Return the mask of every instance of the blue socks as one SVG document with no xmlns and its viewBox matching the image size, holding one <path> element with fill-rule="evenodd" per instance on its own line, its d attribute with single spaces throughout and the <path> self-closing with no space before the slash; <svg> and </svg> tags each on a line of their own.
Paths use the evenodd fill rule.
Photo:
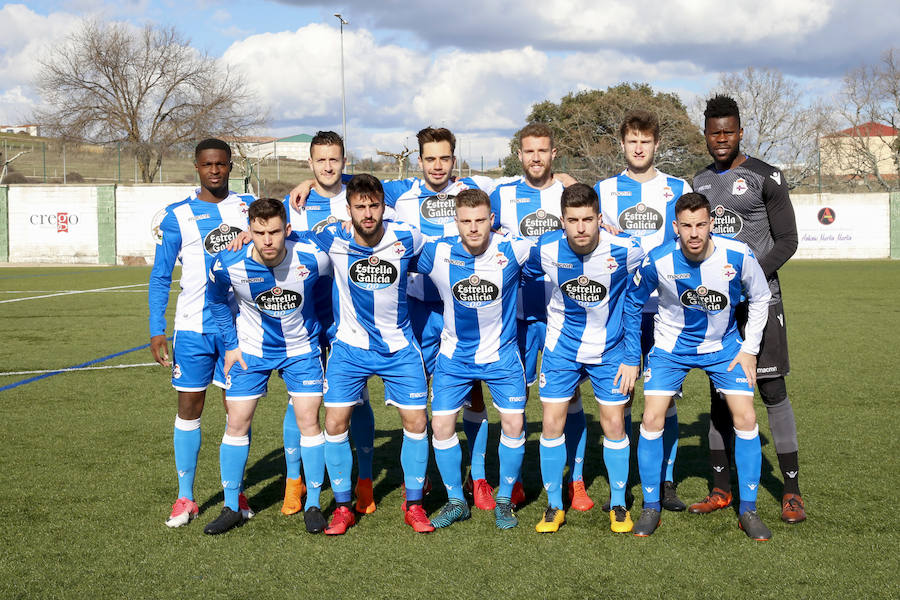
<svg viewBox="0 0 900 600">
<path fill-rule="evenodd" d="M 301 470 L 301 433 L 297 425 L 292 400 L 289 400 L 283 422 L 283 439 L 284 455 L 286 466 L 286 477 L 289 479 L 299 479 Z"/>
<path fill-rule="evenodd" d="M 370 403 L 366 401 L 355 406 L 351 416 L 350 429 L 350 434 L 356 449 L 358 465 L 358 479 L 372 479 L 373 468 L 375 427 L 374 413 Z"/>
<path fill-rule="evenodd" d="M 334 436 L 324 433 L 325 441 L 324 458 L 335 501 L 340 504 L 347 504 L 351 502 L 351 474 L 353 463 L 353 457 L 349 441 L 349 433 L 345 432 Z"/>
<path fill-rule="evenodd" d="M 193 487 L 201 440 L 201 419 L 185 420 L 176 416 L 173 434 L 174 453 L 179 487 L 178 497 L 184 497 L 194 501 Z"/>
<path fill-rule="evenodd" d="M 657 510 L 661 510 L 660 495 L 660 484 L 661 466 L 663 458 L 663 450 L 662 431 L 654 432 L 647 432 L 641 424 L 640 431 L 640 437 L 637 454 L 639 470 L 644 500 L 643 507 Z"/>
<path fill-rule="evenodd" d="M 448 499 L 453 498 L 465 501 L 462 488 L 461 466 L 462 462 L 462 451 L 456 433 L 451 437 L 445 440 L 438 440 L 433 436 L 432 440 L 435 458 L 442 480 L 447 491 Z"/>
<path fill-rule="evenodd" d="M 548 496 L 548 503 L 550 507 L 562 510 L 563 506 L 562 490 L 563 472 L 566 462 L 566 436 L 564 434 L 557 438 L 547 439 L 542 435 L 540 439 L 540 461 L 543 484 Z"/>
<path fill-rule="evenodd" d="M 572 481 L 578 481 L 583 479 L 583 469 L 585 456 L 587 432 L 586 425 L 586 419 L 581 399 L 569 404 L 566 421 L 564 428 L 564 434 L 566 442 L 567 462 L 569 469 L 569 476 Z"/>
<path fill-rule="evenodd" d="M 497 498 L 510 498 L 515 483 L 519 478 L 525 450 L 525 435 L 523 431 L 517 438 L 511 438 L 501 433 L 498 449 L 500 480 L 497 494 Z"/>
<path fill-rule="evenodd" d="M 325 473 L 325 434 L 321 432 L 318 436 L 302 436 L 300 450 L 307 489 L 307 495 L 304 510 L 314 506 L 320 507 L 320 495 Z"/>
<path fill-rule="evenodd" d="M 220 448 L 220 470 L 225 502 L 225 506 L 235 511 L 239 511 L 238 498 L 249 453 L 250 440 L 248 435 L 240 436 L 231 436 L 224 434 Z"/>
<path fill-rule="evenodd" d="M 471 476 L 473 480 L 486 479 L 485 468 L 485 458 L 487 446 L 488 428 L 487 411 L 473 412 L 467 407 L 463 411 L 463 429 L 466 437 L 471 460 Z"/>
<path fill-rule="evenodd" d="M 625 492 L 628 480 L 629 472 L 630 446 L 629 438 L 626 436 L 620 440 L 614 440 L 604 437 L 603 444 L 603 456 L 609 479 L 610 489 L 610 506 L 625 506 Z"/>
<path fill-rule="evenodd" d="M 423 495 L 423 489 L 427 466 L 429 447 L 428 449 L 427 430 L 420 433 L 413 433 L 404 429 L 401 450 L 401 464 L 404 475 L 404 482 L 407 501 L 416 502 L 421 502 Z"/>
<path fill-rule="evenodd" d="M 745 431 L 735 429 L 734 452 L 738 478 L 740 500 L 739 515 L 749 510 L 756 510 L 756 502 L 761 470 L 761 445 L 758 433 L 758 424 L 753 430 Z"/>
<path fill-rule="evenodd" d="M 662 481 L 674 481 L 674 466 L 677 453 L 679 433 L 680 433 L 677 414 L 677 410 L 674 406 L 669 408 L 666 414 L 663 433 L 663 451 L 664 459 L 662 477 Z"/>
</svg>

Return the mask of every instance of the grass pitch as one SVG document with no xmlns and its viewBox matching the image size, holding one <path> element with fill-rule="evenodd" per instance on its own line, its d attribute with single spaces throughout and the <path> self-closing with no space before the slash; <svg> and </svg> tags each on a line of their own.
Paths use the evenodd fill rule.
<svg viewBox="0 0 900 600">
<path fill-rule="evenodd" d="M 258 515 L 246 525 L 221 537 L 204 536 L 202 526 L 219 514 L 222 498 L 218 474 L 218 448 L 224 413 L 218 391 L 210 392 L 203 418 L 203 443 L 195 488 L 202 515 L 192 525 L 173 531 L 162 525 L 177 492 L 171 436 L 176 399 L 164 367 L 146 366 L 56 374 L 0 391 L 0 411 L 6 431 L 0 447 L 0 516 L 4 525 L 0 550 L 0 598 L 286 598 L 411 598 L 437 595 L 448 598 L 677 598 L 734 597 L 775 598 L 897 598 L 900 527 L 893 499 L 898 483 L 898 361 L 900 264 L 893 262 L 792 262 L 782 270 L 793 366 L 788 382 L 800 432 L 801 482 L 810 520 L 792 527 L 779 521 L 781 484 L 764 408 L 757 402 L 764 457 L 758 512 L 775 533 L 772 542 L 752 543 L 737 527 L 736 515 L 729 509 L 705 516 L 665 513 L 658 533 L 647 539 L 612 534 L 599 506 L 587 513 L 568 512 L 568 523 L 557 534 L 539 535 L 533 529 L 545 505 L 538 464 L 539 402 L 529 403 L 525 479 L 528 502 L 519 512 L 519 528 L 498 532 L 491 514 L 473 508 L 473 519 L 427 536 L 413 534 L 400 513 L 399 418 L 376 400 L 376 511 L 339 539 L 305 534 L 301 514 L 285 518 L 279 510 L 283 486 L 281 425 L 286 399 L 282 382 L 275 378 L 255 417 L 246 491 Z M 147 344 L 146 285 L 150 269 L 85 267 L 0 269 L 0 369 L 3 373 L 68 368 Z M 681 434 L 676 476 L 681 497 L 690 503 L 708 491 L 705 439 L 708 410 L 705 377 L 693 371 L 680 406 Z M 595 406 L 586 400 L 589 434 L 586 480 L 598 506 L 607 495 Z M 148 349 L 139 349 L 89 366 L 152 363 Z M 425 503 L 430 514 L 445 500 L 433 460 L 428 468 L 436 489 Z M 496 480 L 496 426 L 492 426 L 487 473 Z M 40 373 L 0 376 L 0 388 L 37 377 Z M 323 506 L 330 513 L 331 493 L 324 491 Z M 374 384 L 373 397 L 381 397 L 380 383 Z M 640 394 L 633 413 L 640 416 Z"/>
</svg>

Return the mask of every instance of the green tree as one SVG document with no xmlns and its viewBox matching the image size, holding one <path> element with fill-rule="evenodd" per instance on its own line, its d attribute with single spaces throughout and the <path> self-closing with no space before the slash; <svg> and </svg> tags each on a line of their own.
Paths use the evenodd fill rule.
<svg viewBox="0 0 900 600">
<path fill-rule="evenodd" d="M 619 127 L 627 111 L 640 108 L 655 113 L 660 121 L 660 144 L 656 156 L 656 166 L 669 174 L 688 178 L 709 161 L 703 137 L 697 127 L 691 121 L 684 105 L 675 93 L 655 92 L 648 84 L 622 83 L 604 90 L 587 90 L 566 95 L 557 103 L 548 100 L 533 105 L 527 121 L 547 123 L 553 129 L 558 155 L 555 171 L 564 171 L 587 183 L 592 183 L 621 171 L 624 167 L 619 138 Z M 518 148 L 518 131 L 510 143 L 511 154 L 504 159 L 504 173 L 510 175 L 522 172 L 516 155 Z"/>
</svg>

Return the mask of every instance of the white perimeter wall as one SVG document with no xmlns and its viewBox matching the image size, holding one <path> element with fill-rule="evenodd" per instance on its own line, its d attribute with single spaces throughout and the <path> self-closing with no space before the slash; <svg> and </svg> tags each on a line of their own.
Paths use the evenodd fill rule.
<svg viewBox="0 0 900 600">
<path fill-rule="evenodd" d="M 9 262 L 86 263 L 96 264 L 99 258 L 98 247 L 97 190 L 92 186 L 10 186 L 8 194 L 9 220 Z"/>
<path fill-rule="evenodd" d="M 799 242 L 795 259 L 808 258 L 818 259 L 827 258 L 862 259 L 890 258 L 890 214 L 889 195 L 885 193 L 870 193 L 866 194 L 831 194 L 791 195 L 797 222 Z M 820 219 L 819 213 L 826 208 L 834 218 L 832 223 Z"/>
<path fill-rule="evenodd" d="M 117 263 L 122 264 L 124 256 L 143 256 L 148 264 L 152 264 L 156 246 L 152 232 L 153 226 L 158 224 L 161 217 L 161 211 L 170 204 L 183 200 L 189 196 L 195 187 L 191 185 L 173 185 L 169 186 L 117 186 L 116 191 L 116 225 Z"/>
</svg>

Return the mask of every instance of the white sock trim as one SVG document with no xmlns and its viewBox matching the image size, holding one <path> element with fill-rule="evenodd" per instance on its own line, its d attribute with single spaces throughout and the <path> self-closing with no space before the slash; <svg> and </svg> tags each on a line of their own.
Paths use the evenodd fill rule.
<svg viewBox="0 0 900 600">
<path fill-rule="evenodd" d="M 434 436 L 432 436 L 432 445 L 435 450 L 445 450 L 453 448 L 459 445 L 458 435 L 455 432 L 451 437 L 443 440 L 439 440 Z"/>
<path fill-rule="evenodd" d="M 759 429 L 758 424 L 751 430 L 739 430 L 736 428 L 734 428 L 735 435 L 740 438 L 746 440 L 751 440 L 758 437 L 758 431 Z"/>
<path fill-rule="evenodd" d="M 630 445 L 630 441 L 627 435 L 621 440 L 612 440 L 604 436 L 603 441 L 603 446 L 610 449 L 619 449 L 628 448 Z"/>
<path fill-rule="evenodd" d="M 237 436 L 232 436 L 227 434 L 223 434 L 222 440 L 222 444 L 226 445 L 235 446 L 249 446 L 250 442 L 249 435 Z"/>
<path fill-rule="evenodd" d="M 201 428 L 201 418 L 194 419 L 190 420 L 182 419 L 176 415 L 174 426 L 177 429 L 184 431 L 193 431 Z"/>
<path fill-rule="evenodd" d="M 663 434 L 663 429 L 655 432 L 650 432 L 646 430 L 642 423 L 640 426 L 640 436 L 648 440 L 654 440 L 660 438 Z"/>
<path fill-rule="evenodd" d="M 525 443 L 525 437 L 524 433 L 517 438 L 511 438 L 502 433 L 501 434 L 500 439 L 500 443 L 505 446 L 509 448 L 517 448 L 522 447 Z"/>
<path fill-rule="evenodd" d="M 305 436 L 301 435 L 300 442 L 300 447 L 315 447 L 324 444 L 326 440 L 324 432 L 320 432 L 320 434 L 312 436 Z"/>
<path fill-rule="evenodd" d="M 340 434 L 334 435 L 330 435 L 326 432 L 322 432 L 327 443 L 342 443 L 349 439 L 349 430 Z M 301 437 L 301 443 L 302 441 L 302 435 Z"/>
<path fill-rule="evenodd" d="M 564 432 L 562 435 L 556 438 L 546 438 L 541 434 L 540 441 L 540 446 L 551 448 L 560 446 L 564 444 L 566 439 Z"/>
<path fill-rule="evenodd" d="M 420 433 L 414 433 L 410 432 L 404 428 L 403 433 L 404 436 L 414 440 L 423 440 L 427 439 L 427 430 Z"/>
</svg>

